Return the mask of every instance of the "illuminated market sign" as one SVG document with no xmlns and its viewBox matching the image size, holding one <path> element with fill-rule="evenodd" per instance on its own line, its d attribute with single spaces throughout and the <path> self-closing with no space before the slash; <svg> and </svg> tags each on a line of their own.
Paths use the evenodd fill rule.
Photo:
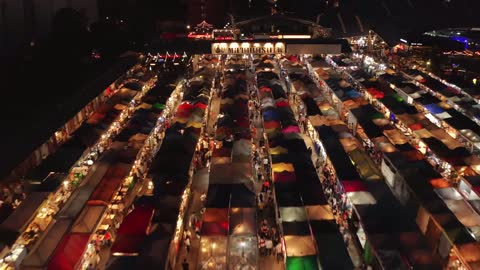
<svg viewBox="0 0 480 270">
<path fill-rule="evenodd" d="M 260 43 L 244 42 L 240 43 L 234 42 L 229 43 L 212 43 L 212 54 L 285 54 L 285 43 L 280 42 L 274 43 Z"/>
</svg>

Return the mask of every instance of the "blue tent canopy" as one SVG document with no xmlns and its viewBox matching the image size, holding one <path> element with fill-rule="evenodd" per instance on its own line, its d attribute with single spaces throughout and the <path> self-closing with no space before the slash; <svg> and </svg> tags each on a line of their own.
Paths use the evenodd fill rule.
<svg viewBox="0 0 480 270">
<path fill-rule="evenodd" d="M 430 113 L 435 114 L 439 114 L 444 112 L 445 110 L 438 105 L 436 104 L 429 104 L 425 105 L 425 106 Z"/>
</svg>

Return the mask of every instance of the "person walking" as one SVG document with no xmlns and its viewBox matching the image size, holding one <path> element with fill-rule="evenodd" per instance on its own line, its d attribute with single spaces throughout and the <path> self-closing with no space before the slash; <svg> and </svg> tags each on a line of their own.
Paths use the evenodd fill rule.
<svg viewBox="0 0 480 270">
<path fill-rule="evenodd" d="M 189 254 L 191 247 L 191 241 L 189 237 L 188 236 L 185 240 L 185 244 L 187 252 L 187 254 Z"/>
<path fill-rule="evenodd" d="M 264 167 L 264 168 L 267 172 L 269 170 L 268 165 L 269 161 L 268 158 L 265 157 L 263 161 Z"/>
<path fill-rule="evenodd" d="M 195 225 L 195 234 L 197 238 L 200 238 L 200 229 L 201 225 L 199 220 L 198 219 Z"/>
<path fill-rule="evenodd" d="M 264 238 L 262 237 L 261 236 L 259 245 L 260 249 L 260 254 L 261 256 L 265 256 L 266 254 L 266 242 Z"/>
<path fill-rule="evenodd" d="M 279 241 L 275 247 L 275 250 L 277 262 L 280 262 L 283 257 L 282 249 L 282 245 Z"/>
<path fill-rule="evenodd" d="M 185 237 L 186 238 L 190 238 L 191 240 L 192 235 L 190 231 L 191 230 L 186 230 Z"/>
<path fill-rule="evenodd" d="M 266 252 L 267 255 L 271 255 L 272 254 L 273 242 L 271 238 L 267 238 L 265 242 Z"/>
<path fill-rule="evenodd" d="M 186 258 L 185 258 L 182 264 L 182 270 L 189 270 L 189 263 L 188 263 Z"/>
<path fill-rule="evenodd" d="M 195 210 L 191 215 L 190 218 L 190 223 L 192 228 L 194 228 L 196 224 L 197 218 Z"/>
</svg>

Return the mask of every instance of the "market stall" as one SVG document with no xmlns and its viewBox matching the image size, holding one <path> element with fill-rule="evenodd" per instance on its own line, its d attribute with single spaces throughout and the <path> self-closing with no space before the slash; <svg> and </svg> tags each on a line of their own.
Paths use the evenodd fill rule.
<svg viewBox="0 0 480 270">
<path fill-rule="evenodd" d="M 227 240 L 228 238 L 221 236 L 203 236 L 200 241 L 199 264 L 198 268 L 204 270 L 225 269 L 227 266 L 227 253 L 228 247 Z"/>
<path fill-rule="evenodd" d="M 149 232 L 152 220 L 155 210 L 151 205 L 139 205 L 134 208 L 134 210 L 127 215 L 121 224 L 117 232 L 117 238 L 111 248 L 112 256 L 135 256 L 139 255 L 142 246 Z"/>
<path fill-rule="evenodd" d="M 62 241 L 58 245 L 55 253 L 51 259 L 48 265 L 48 269 L 55 270 L 73 270 L 78 268 L 81 260 L 82 255 L 87 246 L 90 237 L 90 233 L 69 233 L 63 237 Z"/>
</svg>

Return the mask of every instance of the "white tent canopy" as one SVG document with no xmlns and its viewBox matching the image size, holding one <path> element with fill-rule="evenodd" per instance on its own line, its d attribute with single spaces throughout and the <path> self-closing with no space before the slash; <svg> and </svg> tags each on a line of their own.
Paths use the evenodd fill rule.
<svg viewBox="0 0 480 270">
<path fill-rule="evenodd" d="M 437 194 L 440 197 L 444 200 L 462 200 L 463 197 L 462 196 L 455 188 L 451 187 L 446 187 L 448 188 L 436 189 L 434 190 Z"/>
<path fill-rule="evenodd" d="M 480 215 L 479 215 L 463 200 L 445 200 L 445 202 L 450 210 L 451 210 L 462 224 L 467 227 L 476 227 L 480 226 Z"/>
<path fill-rule="evenodd" d="M 53 253 L 67 231 L 70 225 L 70 220 L 65 219 L 51 221 L 54 223 L 46 233 L 43 239 L 39 245 L 32 251 L 27 256 L 22 263 L 22 268 L 24 267 L 27 269 L 41 269 L 45 268 L 49 258 Z"/>
<path fill-rule="evenodd" d="M 305 207 L 279 207 L 280 215 L 282 217 L 282 221 L 285 222 L 302 222 L 307 220 L 307 214 L 304 208 Z"/>
<path fill-rule="evenodd" d="M 376 200 L 375 199 L 369 192 L 363 191 L 359 191 L 355 192 L 348 192 L 347 195 L 352 203 L 352 204 L 356 205 L 375 204 L 376 204 Z"/>
</svg>

